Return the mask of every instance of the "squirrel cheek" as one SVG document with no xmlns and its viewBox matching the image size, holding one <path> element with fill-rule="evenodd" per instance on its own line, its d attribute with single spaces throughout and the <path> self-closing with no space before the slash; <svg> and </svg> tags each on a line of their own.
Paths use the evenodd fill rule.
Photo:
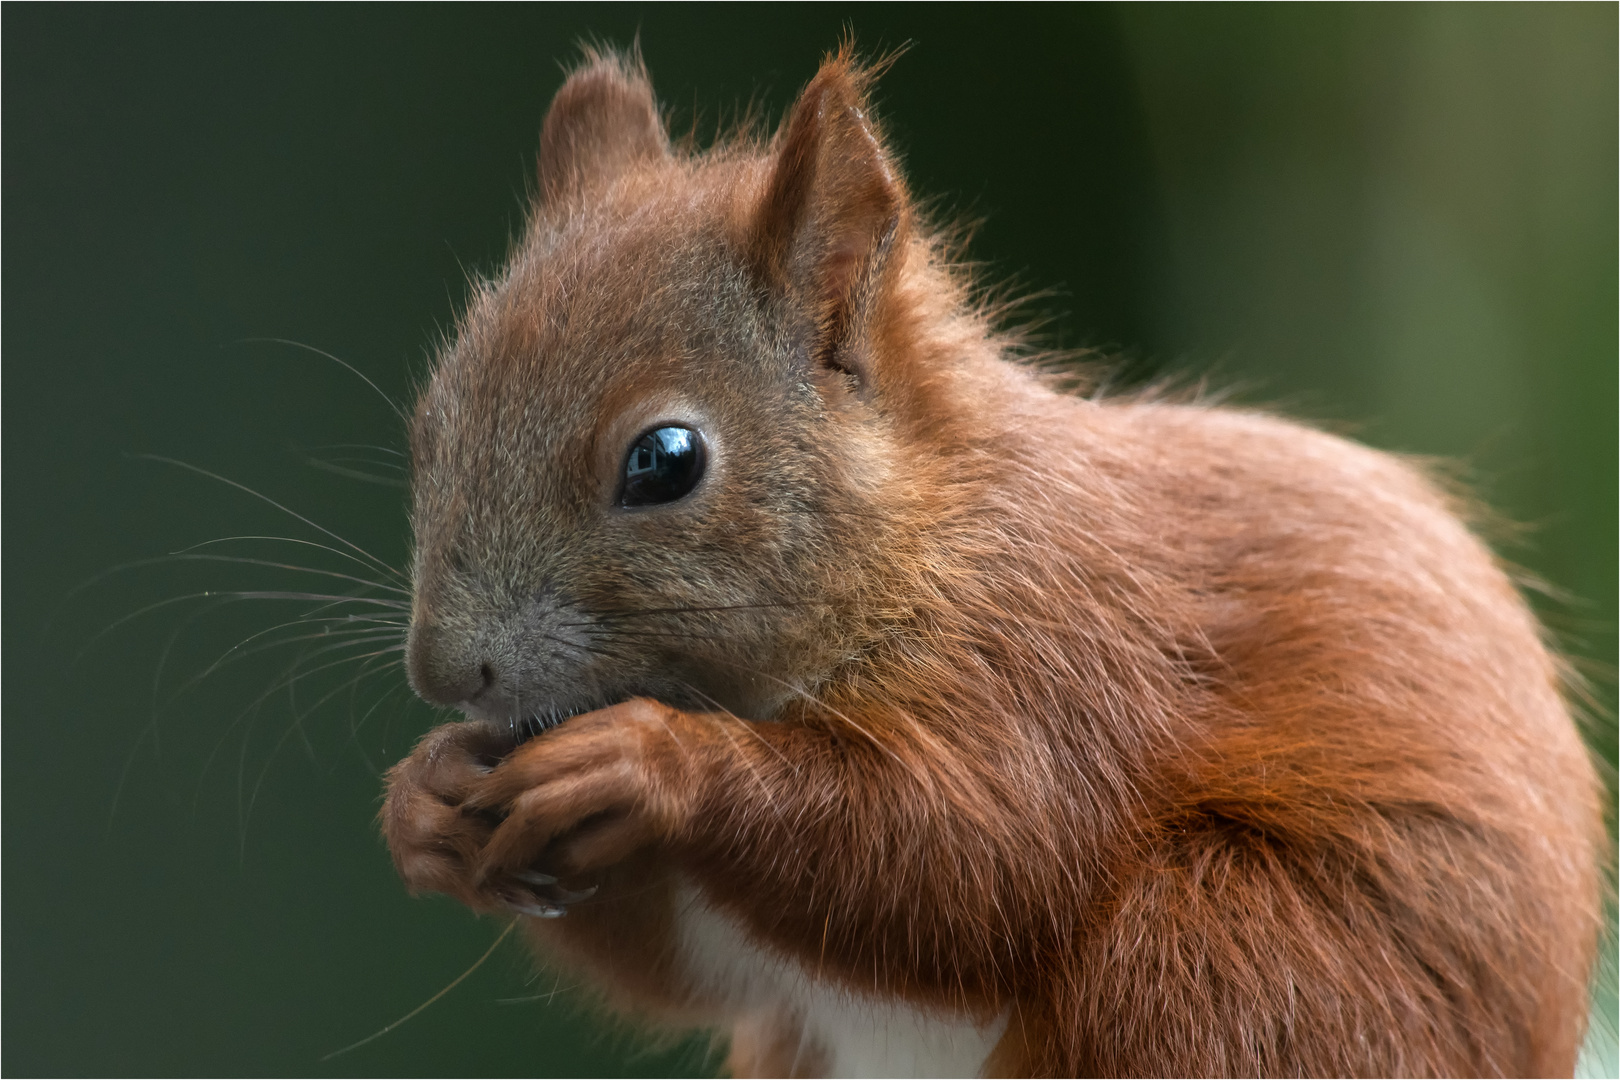
<svg viewBox="0 0 1620 1080">
<path fill-rule="evenodd" d="M 820 482 L 827 487 L 827 494 L 847 493 L 857 500 L 874 504 L 884 504 L 893 497 L 896 485 L 897 471 L 904 468 L 905 453 L 891 428 L 889 419 L 862 402 L 831 417 L 830 428 L 822 437 L 835 442 L 839 452 L 829 463 L 832 471 Z"/>
</svg>

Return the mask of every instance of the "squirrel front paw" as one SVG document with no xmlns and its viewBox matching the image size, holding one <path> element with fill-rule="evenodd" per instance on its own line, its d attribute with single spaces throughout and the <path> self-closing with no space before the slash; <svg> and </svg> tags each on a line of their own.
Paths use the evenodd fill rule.
<svg viewBox="0 0 1620 1080">
<path fill-rule="evenodd" d="M 496 816 L 468 807 L 465 801 L 480 780 L 486 779 L 511 747 L 511 740 L 496 726 L 478 721 L 446 724 L 425 735 L 411 754 L 389 771 L 381 822 L 398 873 L 412 892 L 443 892 L 479 911 L 510 910 L 537 917 L 553 917 L 563 914 L 566 904 L 588 896 L 562 889 L 553 876 L 524 867 L 503 877 L 478 876 L 475 871 L 482 852 L 500 821 Z"/>
<path fill-rule="evenodd" d="M 513 749 L 510 738 L 499 727 L 483 722 L 451 723 L 429 732 L 410 755 L 391 770 L 381 820 L 399 874 L 413 892 L 443 892 L 480 911 L 507 909 L 538 917 L 554 917 L 595 890 L 566 890 L 558 878 L 574 881 L 616 864 L 639 849 L 680 836 L 690 816 L 693 751 L 702 741 L 698 717 L 646 699 L 634 700 L 577 716 Z"/>
<path fill-rule="evenodd" d="M 477 856 L 473 879 L 480 884 L 497 883 L 537 872 L 574 879 L 608 868 L 642 848 L 668 841 L 684 833 L 691 814 L 694 767 L 706 719 L 645 699 L 634 700 L 574 717 L 516 748 L 492 770 L 476 778 L 462 805 L 465 809 L 498 822 Z"/>
</svg>

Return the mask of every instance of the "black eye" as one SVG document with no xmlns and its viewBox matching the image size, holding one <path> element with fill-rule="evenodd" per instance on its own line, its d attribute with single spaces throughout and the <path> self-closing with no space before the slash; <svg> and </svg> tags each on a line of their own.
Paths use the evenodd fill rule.
<svg viewBox="0 0 1620 1080">
<path fill-rule="evenodd" d="M 704 444 L 698 432 L 687 427 L 669 426 L 655 429 L 644 434 L 633 444 L 626 459 L 621 504 L 627 508 L 672 502 L 689 493 L 701 478 L 704 467 Z"/>
</svg>

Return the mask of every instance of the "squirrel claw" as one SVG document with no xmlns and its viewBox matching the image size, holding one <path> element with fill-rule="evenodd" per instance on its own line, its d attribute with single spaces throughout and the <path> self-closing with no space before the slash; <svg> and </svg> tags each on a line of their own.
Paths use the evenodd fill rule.
<svg viewBox="0 0 1620 1080">
<path fill-rule="evenodd" d="M 557 885 L 558 877 L 535 870 L 514 871 L 511 876 L 516 879 L 530 885 L 545 887 Z"/>
<path fill-rule="evenodd" d="M 545 902 L 527 902 L 514 899 L 505 899 L 506 906 L 516 913 L 536 918 L 557 918 L 566 914 L 566 908 L 560 904 L 556 904 Z"/>
<path fill-rule="evenodd" d="M 591 898 L 597 891 L 598 886 L 591 886 L 585 889 L 576 891 L 555 887 L 550 890 L 550 894 L 561 904 L 572 904 Z"/>
<path fill-rule="evenodd" d="M 509 876 L 514 879 L 534 888 L 539 896 L 543 898 L 543 903 L 562 905 L 573 904 L 589 898 L 597 892 L 597 886 L 591 886 L 578 891 L 565 888 L 558 884 L 559 880 L 556 876 L 531 869 L 513 872 Z"/>
</svg>

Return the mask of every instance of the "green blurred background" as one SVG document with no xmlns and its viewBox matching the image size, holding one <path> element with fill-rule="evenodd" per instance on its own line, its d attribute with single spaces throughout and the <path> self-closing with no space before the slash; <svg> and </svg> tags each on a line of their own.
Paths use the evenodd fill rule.
<svg viewBox="0 0 1620 1080">
<path fill-rule="evenodd" d="M 1126 381 L 1179 372 L 1397 449 L 1462 461 L 1478 491 L 1525 527 L 1506 553 L 1563 591 L 1538 606 L 1595 682 L 1597 715 L 1611 715 L 1616 638 L 1616 6 L 917 7 L 472 7 L 7 7 L 3 17 L 4 377 L 4 1071 L 11 1074 L 704 1073 L 718 1064 L 695 1043 L 653 1045 L 589 1017 L 587 991 L 542 973 L 511 943 L 431 1009 L 367 1046 L 323 1064 L 320 1056 L 375 1031 L 441 989 L 484 951 L 499 930 L 443 900 L 406 898 L 373 827 L 380 774 L 436 717 L 407 698 L 397 666 L 321 665 L 374 650 L 363 638 L 292 641 L 198 679 L 222 650 L 310 606 L 182 598 L 204 591 L 344 585 L 252 563 L 160 562 L 104 571 L 225 536 L 325 537 L 236 488 L 137 455 L 171 456 L 261 491 L 396 565 L 407 548 L 402 490 L 310 466 L 310 458 L 391 479 L 402 434 L 386 403 L 336 363 L 258 338 L 288 338 L 343 357 L 395 398 L 407 397 L 464 295 L 465 273 L 495 268 L 520 220 L 542 113 L 581 37 L 640 42 L 676 125 L 707 132 L 752 99 L 777 116 L 847 26 L 869 51 L 913 43 L 881 85 L 881 108 L 918 192 L 941 196 L 943 211 L 984 220 L 972 250 L 998 276 L 1050 294 L 1033 305 L 1056 343 L 1108 349 Z M 349 570 L 314 548 L 237 540 L 194 552 Z M 1612 970 L 1586 1069 L 1615 1075 Z M 1613 721 L 1598 720 L 1592 738 L 1612 763 Z"/>
</svg>

